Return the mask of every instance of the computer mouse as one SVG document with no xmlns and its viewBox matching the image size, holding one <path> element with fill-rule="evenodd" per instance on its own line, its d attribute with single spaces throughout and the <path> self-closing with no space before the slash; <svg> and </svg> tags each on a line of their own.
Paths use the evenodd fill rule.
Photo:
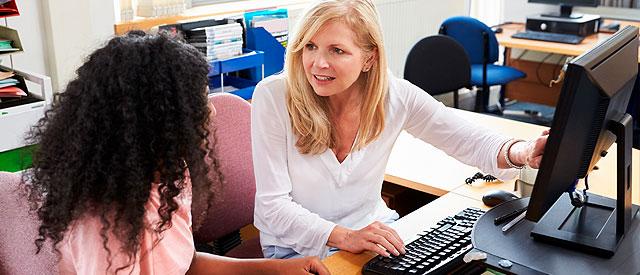
<svg viewBox="0 0 640 275">
<path fill-rule="evenodd" d="M 504 202 L 516 199 L 519 197 L 507 191 L 501 190 L 493 190 L 488 192 L 482 197 L 482 199 L 483 203 L 487 206 L 492 207 Z"/>
<path fill-rule="evenodd" d="M 495 28 L 493 30 L 494 33 L 502 33 L 503 31 L 503 29 L 499 27 Z"/>
</svg>

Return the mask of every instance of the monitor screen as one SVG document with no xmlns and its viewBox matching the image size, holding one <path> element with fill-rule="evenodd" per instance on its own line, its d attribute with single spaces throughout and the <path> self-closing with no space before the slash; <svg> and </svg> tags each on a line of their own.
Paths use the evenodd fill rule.
<svg viewBox="0 0 640 275">
<path fill-rule="evenodd" d="M 575 58 L 569 63 L 542 160 L 529 203 L 526 219 L 537 222 L 565 191 L 574 185 L 575 181 L 586 176 L 615 140 L 613 133 L 606 128 L 609 121 L 617 121 L 625 114 L 638 71 L 638 28 L 626 27 L 583 54 Z M 615 181 L 607 184 L 616 185 Z"/>
</svg>

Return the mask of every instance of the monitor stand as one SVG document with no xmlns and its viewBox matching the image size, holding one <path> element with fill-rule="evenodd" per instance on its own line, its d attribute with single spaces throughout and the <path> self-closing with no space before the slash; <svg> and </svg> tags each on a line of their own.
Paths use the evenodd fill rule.
<svg viewBox="0 0 640 275">
<path fill-rule="evenodd" d="M 620 121 L 612 121 L 607 128 L 616 135 L 617 151 L 617 199 L 612 199 L 588 193 L 583 207 L 574 207 L 564 195 L 559 199 L 555 203 L 537 223 L 531 232 L 531 236 L 536 240 L 562 246 L 595 255 L 609 258 L 613 256 L 632 223 L 638 221 L 634 217 L 638 210 L 632 211 L 631 191 L 632 125 L 632 119 L 630 115 L 626 114 Z"/>
<path fill-rule="evenodd" d="M 560 5 L 560 13 L 551 13 L 541 14 L 541 16 L 546 17 L 560 18 L 573 19 L 578 19 L 583 17 L 583 15 L 578 13 L 574 13 L 572 12 L 573 8 L 573 6 L 569 5 Z"/>
</svg>

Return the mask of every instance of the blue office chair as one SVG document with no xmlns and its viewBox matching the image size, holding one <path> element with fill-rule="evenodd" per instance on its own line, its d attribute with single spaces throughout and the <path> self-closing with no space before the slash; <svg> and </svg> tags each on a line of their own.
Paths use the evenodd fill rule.
<svg viewBox="0 0 640 275">
<path fill-rule="evenodd" d="M 501 105 L 504 106 L 504 85 L 514 80 L 526 77 L 525 73 L 514 68 L 494 64 L 498 59 L 498 43 L 494 33 L 488 26 L 476 19 L 464 16 L 456 16 L 448 19 L 443 22 L 438 33 L 445 35 L 450 36 L 461 44 L 467 52 L 471 65 L 471 85 L 481 88 L 476 97 L 475 112 L 486 112 L 488 105 L 490 86 L 498 85 L 502 85 L 500 100 Z"/>
</svg>

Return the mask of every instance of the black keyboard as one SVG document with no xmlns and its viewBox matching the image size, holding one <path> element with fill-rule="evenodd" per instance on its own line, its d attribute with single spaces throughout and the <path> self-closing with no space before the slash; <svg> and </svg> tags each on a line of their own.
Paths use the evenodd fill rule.
<svg viewBox="0 0 640 275">
<path fill-rule="evenodd" d="M 418 235 L 421 237 L 406 245 L 406 254 L 398 256 L 385 257 L 383 256 L 378 256 L 370 260 L 363 268 L 362 274 L 444 274 L 461 265 L 465 254 L 472 249 L 471 240 L 471 235 L 472 227 L 484 211 L 476 208 L 467 208 L 456 215 L 452 217 L 448 217 L 438 222 L 436 226 Z"/>
<path fill-rule="evenodd" d="M 562 43 L 571 44 L 577 44 L 581 43 L 584 38 L 580 36 L 567 34 L 551 33 L 546 32 L 528 31 L 524 32 L 520 32 L 513 35 L 512 34 L 512 38 L 518 38 L 525 39 L 546 41 Z"/>
</svg>

